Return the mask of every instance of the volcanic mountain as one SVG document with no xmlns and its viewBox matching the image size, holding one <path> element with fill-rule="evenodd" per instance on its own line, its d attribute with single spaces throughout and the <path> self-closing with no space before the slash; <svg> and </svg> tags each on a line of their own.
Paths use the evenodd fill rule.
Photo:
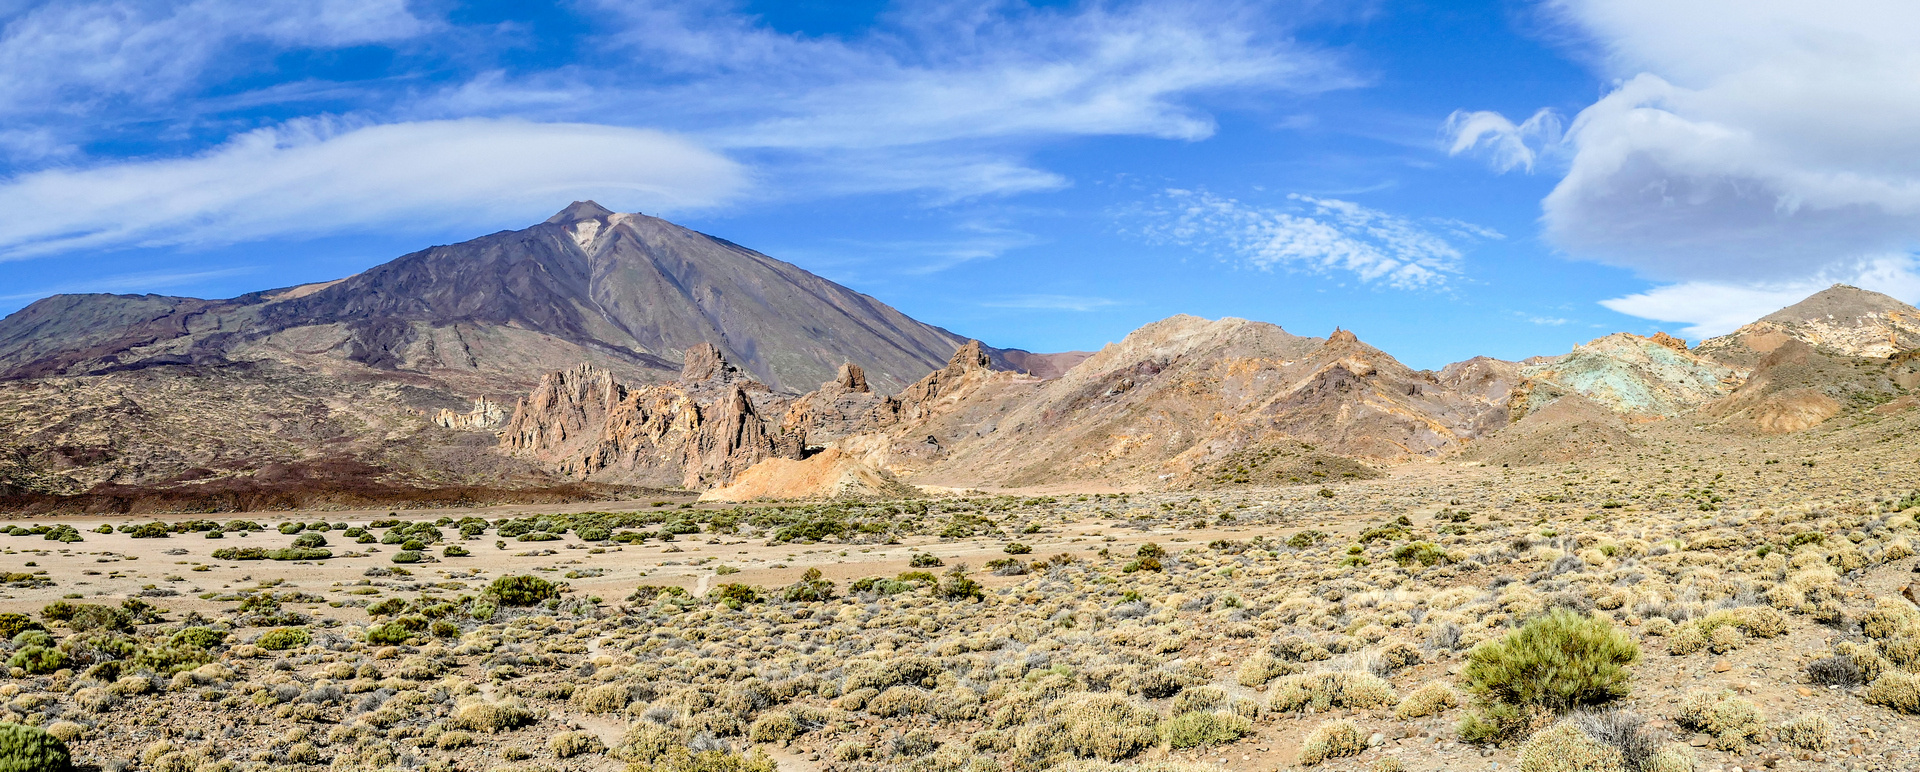
<svg viewBox="0 0 1920 772">
<path fill-rule="evenodd" d="M 635 385 L 673 382 L 682 373 L 683 352 L 704 346 L 771 391 L 794 394 L 834 377 L 844 362 L 855 362 L 878 388 L 897 391 L 939 366 L 968 339 L 910 317 L 875 299 L 752 250 L 653 217 L 612 212 L 592 202 L 577 202 L 538 225 L 415 252 L 348 278 L 215 300 L 151 295 L 64 295 L 45 298 L 0 321 L 0 464 L 7 492 L 75 493 L 99 486 L 204 485 L 208 480 L 257 477 L 263 467 L 292 464 L 324 479 L 323 465 L 350 461 L 355 473 L 423 487 L 536 481 L 551 471 L 488 452 L 511 407 L 550 374 L 587 365 Z M 995 367 L 1010 367 L 1009 354 L 1038 368 L 1060 366 L 1058 357 L 985 348 Z"/>
<path fill-rule="evenodd" d="M 829 378 L 843 361 L 861 362 L 872 380 L 889 389 L 901 387 L 939 365 L 965 338 L 913 319 L 879 301 L 755 251 L 645 215 L 614 213 L 592 202 L 577 202 L 537 226 L 415 252 L 345 279 L 218 300 L 153 296 L 69 295 L 50 297 L 0 321 L 0 378 L 93 374 L 161 364 L 216 364 L 263 359 L 330 358 L 343 365 L 416 373 L 455 383 L 483 378 L 494 394 L 525 392 L 543 373 L 592 361 L 636 380 L 665 380 L 677 373 L 682 350 L 707 342 L 768 387 L 800 391 Z"/>
</svg>

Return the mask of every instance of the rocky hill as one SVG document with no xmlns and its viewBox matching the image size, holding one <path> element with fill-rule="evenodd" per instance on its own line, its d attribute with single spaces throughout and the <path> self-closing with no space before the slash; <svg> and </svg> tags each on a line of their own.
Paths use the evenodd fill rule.
<svg viewBox="0 0 1920 772">
<path fill-rule="evenodd" d="M 1416 372 L 1343 330 L 1325 339 L 1295 336 L 1272 324 L 1178 316 L 1139 329 L 1053 379 L 992 370 L 978 347 L 962 348 L 947 365 L 892 398 L 875 397 L 834 382 L 796 401 L 785 424 L 838 452 L 809 463 L 844 468 L 853 461 L 895 477 L 933 485 L 1015 487 L 1072 482 L 1159 487 L 1306 483 L 1377 476 L 1379 465 L 1443 454 L 1506 424 L 1505 393 L 1488 395 L 1457 390 L 1435 373 Z M 841 480 L 846 474 L 791 467 L 783 474 L 796 480 Z M 1485 386 L 1485 374 L 1461 379 Z"/>
<path fill-rule="evenodd" d="M 1883 294 L 1843 284 L 1837 284 L 1725 336 L 1703 341 L 1696 350 L 1698 354 L 1735 366 L 1750 367 L 1791 339 L 1841 356 L 1885 358 L 1920 347 L 1920 309 Z"/>
<path fill-rule="evenodd" d="M 1510 398 L 1510 416 L 1517 421 L 1566 395 L 1577 394 L 1613 412 L 1637 418 L 1669 418 L 1730 394 L 1748 373 L 1690 352 L 1684 341 L 1660 333 L 1651 338 L 1619 332 L 1576 347 L 1568 354 L 1520 369 L 1521 381 Z"/>
</svg>

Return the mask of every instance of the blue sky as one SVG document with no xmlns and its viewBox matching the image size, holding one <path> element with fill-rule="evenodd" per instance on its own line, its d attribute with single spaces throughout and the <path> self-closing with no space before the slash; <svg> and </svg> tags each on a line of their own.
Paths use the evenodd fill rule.
<svg viewBox="0 0 1920 772">
<path fill-rule="evenodd" d="M 1093 348 L 1171 313 L 1254 318 L 1317 336 L 1342 326 L 1418 368 L 1471 357 L 1549 355 L 1615 330 L 1719 334 L 1838 280 L 1920 301 L 1912 258 L 1920 222 L 1920 9 L 1890 0 L 1593 0 L 1402 2 L 661 2 L 466 3 L 393 0 L 226 0 L 0 3 L 0 314 L 54 292 L 148 292 L 213 297 L 344 276 L 416 249 L 534 223 L 578 197 L 663 216 L 782 258 L 876 296 L 919 318 L 998 345 L 1045 351 Z"/>
</svg>

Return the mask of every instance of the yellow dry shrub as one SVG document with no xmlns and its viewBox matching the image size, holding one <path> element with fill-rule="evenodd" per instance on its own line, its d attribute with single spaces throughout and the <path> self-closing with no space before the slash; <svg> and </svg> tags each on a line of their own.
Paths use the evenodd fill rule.
<svg viewBox="0 0 1920 772">
<path fill-rule="evenodd" d="M 527 709 L 519 699 L 510 697 L 498 703 L 489 702 L 483 699 L 473 699 L 464 701 L 457 706 L 449 724 L 455 728 L 494 733 L 519 727 L 533 722 L 535 718 L 533 712 Z"/>
<path fill-rule="evenodd" d="M 1832 724 L 1824 715 L 1809 713 L 1797 717 L 1776 728 L 1775 735 L 1780 741 L 1794 747 L 1822 752 L 1832 746 Z"/>
<path fill-rule="evenodd" d="M 1303 766 L 1314 766 L 1329 759 L 1357 755 L 1366 749 L 1366 739 L 1352 720 L 1340 719 L 1323 723 L 1314 729 L 1303 741 L 1296 760 Z"/>
<path fill-rule="evenodd" d="M 1278 712 L 1300 711 L 1311 707 L 1318 712 L 1335 707 L 1365 709 L 1380 707 L 1394 703 L 1398 697 L 1389 683 L 1369 673 L 1350 671 L 1331 671 L 1291 676 L 1282 679 L 1273 689 L 1269 699 L 1269 709 Z"/>
<path fill-rule="evenodd" d="M 1453 688 L 1444 682 L 1436 681 L 1427 684 L 1412 692 L 1395 707 L 1395 715 L 1403 720 L 1439 714 L 1459 704 L 1459 699 Z"/>
<path fill-rule="evenodd" d="M 1910 714 L 1920 714 L 1920 676 L 1897 670 L 1887 670 L 1869 684 L 1865 698 L 1870 703 L 1881 705 L 1900 712 Z"/>
<path fill-rule="evenodd" d="M 1121 697 L 1105 694 L 1086 694 L 1062 698 L 1046 706 L 1038 720 L 1021 728 L 1015 735 L 1014 748 L 1018 767 L 1025 769 L 1042 769 L 1073 758 L 1093 758 L 1113 762 L 1128 757 L 1155 743 L 1159 716 L 1154 711 Z"/>
<path fill-rule="evenodd" d="M 1675 722 L 1683 728 L 1712 735 L 1717 748 L 1730 751 L 1743 749 L 1749 742 L 1758 741 L 1766 731 L 1764 714 L 1754 703 L 1734 696 L 1732 691 L 1717 692 L 1705 691 L 1694 692 L 1683 699 L 1674 717 Z"/>
<path fill-rule="evenodd" d="M 572 699 L 573 704 L 583 711 L 590 713 L 605 713 L 618 711 L 626 707 L 630 699 L 630 692 L 624 684 L 606 684 L 575 693 Z"/>
<path fill-rule="evenodd" d="M 1561 722 L 1532 736 L 1519 749 L 1516 762 L 1519 772 L 1625 772 L 1625 760 L 1618 749 L 1592 739 L 1569 722 Z"/>
<path fill-rule="evenodd" d="M 556 734 L 548 741 L 548 750 L 557 758 L 568 758 L 579 755 L 603 753 L 607 748 L 597 735 L 586 731 L 569 731 Z"/>
</svg>

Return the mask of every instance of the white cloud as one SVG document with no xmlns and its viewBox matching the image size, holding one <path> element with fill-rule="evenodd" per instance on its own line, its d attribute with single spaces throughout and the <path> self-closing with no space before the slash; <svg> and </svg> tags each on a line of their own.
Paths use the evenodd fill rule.
<svg viewBox="0 0 1920 772">
<path fill-rule="evenodd" d="M 209 152 L 189 158 L 34 172 L 0 183 L 0 259 L 110 246 L 234 243 L 286 234 L 313 235 L 374 227 L 414 229 L 536 220 L 550 213 L 556 201 L 591 197 L 615 209 L 675 212 L 716 205 L 732 198 L 746 185 L 746 174 L 737 164 L 686 139 L 657 131 L 582 124 L 543 124 L 512 120 L 467 119 L 367 126 L 342 130 L 316 120 L 248 133 Z"/>
<path fill-rule="evenodd" d="M 1696 281 L 1660 286 L 1648 291 L 1603 301 L 1602 305 L 1617 312 L 1648 319 L 1686 324 L 1680 334 L 1690 338 L 1705 338 L 1729 333 L 1766 315 L 1798 302 L 1838 281 L 1909 300 L 1920 298 L 1920 276 L 1915 275 L 1915 260 L 1900 255 L 1872 261 L 1863 270 L 1847 275 L 1822 275 L 1802 280 L 1766 283 L 1729 283 Z"/>
<path fill-rule="evenodd" d="M 1497 112 L 1456 110 L 1443 124 L 1441 133 L 1450 139 L 1449 154 L 1454 155 L 1477 151 L 1485 153 L 1492 168 L 1503 173 L 1519 167 L 1532 173 L 1539 156 L 1561 141 L 1562 127 L 1560 117 L 1548 109 L 1542 109 L 1519 125 Z"/>
<path fill-rule="evenodd" d="M 1289 195 L 1288 206 L 1279 208 L 1251 205 L 1204 191 L 1169 190 L 1152 205 L 1132 215 L 1141 222 L 1137 232 L 1152 242 L 1180 245 L 1211 252 L 1265 271 L 1276 267 L 1325 273 L 1347 272 L 1366 282 L 1379 282 L 1402 288 L 1440 285 L 1458 271 L 1463 252 L 1435 229 L 1446 229 L 1454 239 L 1500 238 L 1498 232 L 1449 220 L 1425 224 L 1346 201 Z"/>
<path fill-rule="evenodd" d="M 1030 294 L 1014 296 L 982 303 L 985 307 L 1043 310 L 1061 310 L 1081 312 L 1087 312 L 1119 305 L 1120 301 L 1105 298 L 1050 294 Z"/>
<path fill-rule="evenodd" d="M 219 57 L 237 45 L 263 43 L 280 48 L 333 48 L 417 37 L 434 26 L 410 13 L 405 0 L 191 0 L 187 2 L 161 2 L 157 0 L 102 0 L 46 3 L 6 20 L 0 31 L 0 114 L 72 113 L 98 103 L 157 102 L 167 100 L 199 84 L 210 69 L 220 69 Z"/>
<path fill-rule="evenodd" d="M 572 119 L 614 116 L 661 121 L 660 104 L 674 106 L 673 125 L 734 153 L 750 153 L 783 181 L 842 192 L 931 190 L 937 202 L 1058 188 L 1066 182 L 1025 160 L 1035 143 L 1062 137 L 1124 135 L 1191 141 L 1211 136 L 1215 121 L 1195 103 L 1219 91 L 1314 92 L 1358 85 L 1328 54 L 1291 41 L 1280 15 L 1251 3 L 1181 3 L 1168 0 L 1082 4 L 1069 9 L 1034 9 L 1021 4 L 924 0 L 900 4 L 872 32 L 854 37 L 809 37 L 780 33 L 715 3 L 606 1 L 596 4 L 610 31 L 604 41 L 610 53 L 637 59 L 633 68 L 552 73 L 520 78 L 490 75 L 445 93 L 443 103 L 473 110 L 497 104 Z"/>
<path fill-rule="evenodd" d="M 1920 247 L 1920 68 L 1920 5 L 1904 0 L 1689 0 L 1552 0 L 1556 14 L 1592 42 L 1613 90 L 1576 117 L 1566 135 L 1567 174 L 1544 202 L 1546 232 L 1568 254 L 1628 268 L 1652 279 L 1677 282 L 1746 283 L 1760 288 L 1856 271 L 1881 256 Z M 1526 157 L 1511 132 L 1483 117 L 1477 137 L 1497 146 L 1496 166 Z"/>
</svg>

